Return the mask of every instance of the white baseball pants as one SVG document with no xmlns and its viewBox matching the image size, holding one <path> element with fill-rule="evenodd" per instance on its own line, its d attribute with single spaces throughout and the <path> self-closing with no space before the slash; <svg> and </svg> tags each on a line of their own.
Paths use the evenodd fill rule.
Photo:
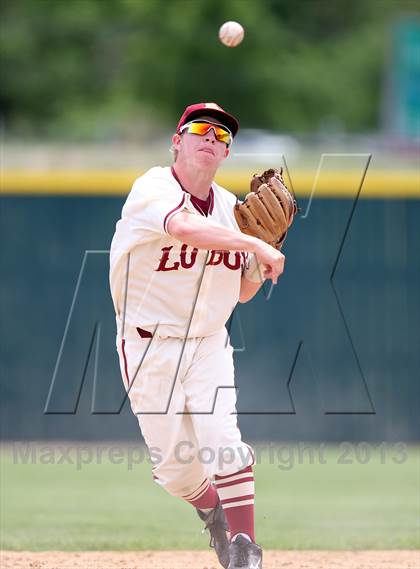
<svg viewBox="0 0 420 569">
<path fill-rule="evenodd" d="M 155 480 L 173 495 L 182 497 L 191 493 L 207 478 L 213 479 L 215 475 L 230 475 L 254 463 L 252 448 L 242 441 L 237 424 L 234 378 L 233 349 L 229 343 L 227 332 L 224 328 L 217 333 L 207 337 L 186 339 L 176 338 L 141 338 L 136 328 L 126 327 L 123 337 L 117 334 L 117 348 L 123 380 L 130 400 L 132 410 L 138 419 L 140 427 L 154 465 L 152 469 Z"/>
</svg>

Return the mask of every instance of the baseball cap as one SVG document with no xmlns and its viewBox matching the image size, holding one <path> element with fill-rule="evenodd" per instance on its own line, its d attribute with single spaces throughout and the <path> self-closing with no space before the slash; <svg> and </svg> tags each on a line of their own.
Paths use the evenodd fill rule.
<svg viewBox="0 0 420 569">
<path fill-rule="evenodd" d="M 206 103 L 198 103 L 187 106 L 183 113 L 177 126 L 176 132 L 178 133 L 181 127 L 188 122 L 204 115 L 216 118 L 232 132 L 233 137 L 236 135 L 239 129 L 239 122 L 235 117 L 228 113 L 221 107 L 217 104 L 213 102 L 208 102 Z"/>
</svg>

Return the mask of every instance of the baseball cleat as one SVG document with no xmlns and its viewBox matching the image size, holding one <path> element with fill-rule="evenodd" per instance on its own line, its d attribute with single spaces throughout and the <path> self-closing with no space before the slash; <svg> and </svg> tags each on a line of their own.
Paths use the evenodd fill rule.
<svg viewBox="0 0 420 569">
<path fill-rule="evenodd" d="M 251 542 L 241 535 L 237 535 L 239 536 L 230 544 L 229 548 L 230 562 L 227 569 L 262 569 L 262 549 L 256 544 Z"/>
<path fill-rule="evenodd" d="M 227 533 L 229 529 L 220 501 L 219 501 L 216 507 L 207 514 L 203 513 L 198 509 L 196 509 L 199 516 L 205 523 L 204 532 L 207 528 L 210 533 L 210 541 L 209 546 L 214 548 L 220 563 L 224 569 L 228 569 L 229 563 L 229 543 Z"/>
</svg>

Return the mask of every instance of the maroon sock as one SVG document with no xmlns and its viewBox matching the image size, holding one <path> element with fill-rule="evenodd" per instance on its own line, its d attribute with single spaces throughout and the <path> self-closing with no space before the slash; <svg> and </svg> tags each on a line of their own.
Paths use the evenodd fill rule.
<svg viewBox="0 0 420 569">
<path fill-rule="evenodd" d="M 195 507 L 201 510 L 215 508 L 218 502 L 218 496 L 217 492 L 215 488 L 208 479 L 205 479 L 199 487 L 193 492 L 187 495 L 182 498 Z"/>
<path fill-rule="evenodd" d="M 225 476 L 220 476 L 216 475 L 216 488 L 230 529 L 230 533 L 232 537 L 239 533 L 247 534 L 255 543 L 254 522 L 254 479 L 252 465 L 242 470 L 231 475 Z"/>
</svg>

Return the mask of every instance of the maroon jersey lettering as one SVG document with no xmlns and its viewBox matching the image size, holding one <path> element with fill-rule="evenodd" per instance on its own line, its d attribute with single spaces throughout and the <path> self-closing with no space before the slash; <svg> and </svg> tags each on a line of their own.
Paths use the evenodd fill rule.
<svg viewBox="0 0 420 569">
<path fill-rule="evenodd" d="M 221 263 L 223 259 L 223 252 L 221 251 L 212 250 L 209 259 L 207 263 L 207 265 L 217 265 Z"/>
<path fill-rule="evenodd" d="M 230 261 L 230 256 L 231 252 L 226 250 L 223 254 L 223 259 L 224 265 L 228 268 L 232 270 L 236 270 L 240 268 L 241 264 L 241 256 L 240 252 L 235 252 L 234 254 L 235 260 L 233 264 Z"/>
<path fill-rule="evenodd" d="M 172 266 L 170 266 L 167 264 L 169 260 L 169 254 L 173 246 L 169 246 L 167 247 L 163 247 L 162 250 L 162 255 L 160 259 L 158 267 L 155 271 L 167 271 L 178 270 L 179 266 L 180 263 L 178 261 L 174 262 Z"/>
<path fill-rule="evenodd" d="M 190 259 L 188 262 L 186 255 L 187 255 L 187 251 L 188 245 L 184 244 L 182 246 L 180 255 L 181 265 L 184 268 L 192 268 L 195 263 L 198 251 L 197 247 L 193 249 L 190 254 Z"/>
<path fill-rule="evenodd" d="M 244 268 L 246 266 L 248 258 L 248 253 L 244 252 L 241 252 L 241 258 L 242 262 L 241 263 L 241 268 Z"/>
</svg>

